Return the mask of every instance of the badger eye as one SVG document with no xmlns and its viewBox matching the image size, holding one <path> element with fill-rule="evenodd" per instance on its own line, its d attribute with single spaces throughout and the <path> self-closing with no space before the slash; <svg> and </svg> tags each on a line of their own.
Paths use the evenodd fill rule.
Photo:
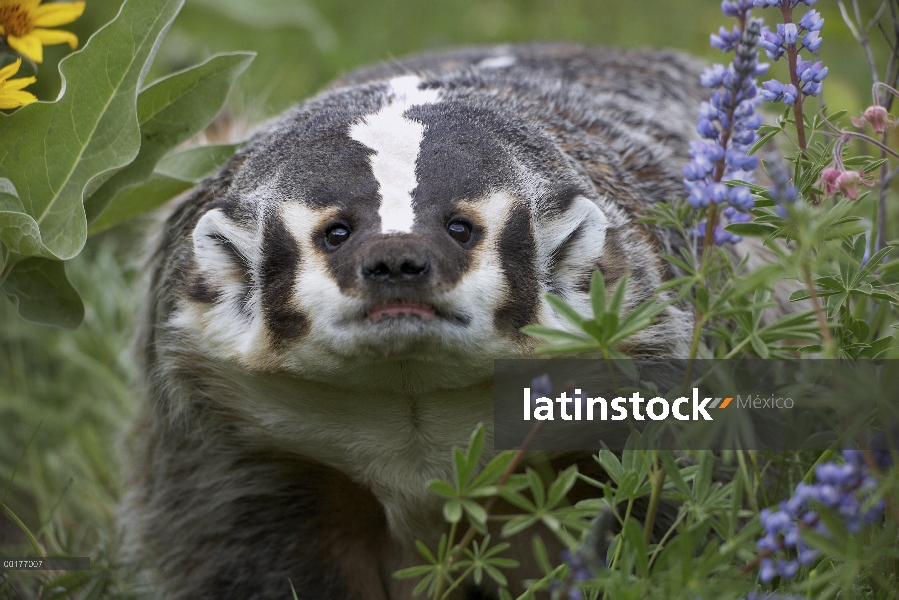
<svg viewBox="0 0 899 600">
<path fill-rule="evenodd" d="M 329 249 L 333 249 L 344 243 L 349 238 L 351 231 L 348 225 L 342 223 L 335 223 L 326 228 L 325 237 L 326 244 Z"/>
<path fill-rule="evenodd" d="M 461 244 L 465 244 L 470 241 L 472 234 L 472 224 L 468 220 L 461 218 L 453 218 L 447 225 L 447 231 L 451 237 Z"/>
</svg>

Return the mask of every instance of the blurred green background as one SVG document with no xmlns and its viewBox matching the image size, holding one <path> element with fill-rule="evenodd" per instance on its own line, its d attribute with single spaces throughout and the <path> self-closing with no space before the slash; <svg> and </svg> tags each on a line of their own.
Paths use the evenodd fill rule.
<svg viewBox="0 0 899 600">
<path fill-rule="evenodd" d="M 141 236 L 150 218 L 92 237 L 83 255 L 69 264 L 70 277 L 85 299 L 88 317 L 78 331 L 68 333 L 20 322 L 8 301 L 0 300 L 0 487 L 3 501 L 50 551 L 93 556 L 99 570 L 54 583 L 63 598 L 68 588 L 91 587 L 102 597 L 128 596 L 128 578 L 106 564 L 115 560 L 114 510 L 119 491 L 116 439 L 131 410 L 130 382 L 134 372 L 126 350 L 141 293 L 137 283 Z M 225 109 L 230 121 L 242 126 L 256 124 L 307 97 L 336 76 L 359 65 L 457 45 L 545 40 L 568 40 L 603 45 L 677 48 L 716 61 L 722 55 L 708 46 L 709 33 L 731 20 L 720 15 L 718 0 L 450 0 L 189 0 L 165 41 L 147 81 L 195 63 L 219 51 L 252 50 L 259 56 L 239 81 Z M 827 20 L 821 57 L 830 68 L 824 94 L 829 106 L 858 112 L 870 103 L 870 76 L 863 52 L 842 22 L 835 0 L 823 0 L 817 5 Z M 87 0 L 86 13 L 76 23 L 62 28 L 77 32 L 83 45 L 92 32 L 113 18 L 121 3 L 114 0 Z M 34 90 L 42 99 L 55 99 L 60 85 L 55 64 L 69 52 L 65 45 L 47 47 Z M 9 518 L 0 515 L 0 555 L 27 551 L 27 540 Z M 23 597 L 41 583 L 31 575 L 17 575 L 5 581 L 0 574 L 0 597 Z M 871 34 L 879 66 L 885 65 L 887 53 L 882 35 L 875 29 Z M 863 13 L 870 17 L 881 3 L 862 0 Z M 783 60 L 771 72 L 783 79 Z"/>
</svg>

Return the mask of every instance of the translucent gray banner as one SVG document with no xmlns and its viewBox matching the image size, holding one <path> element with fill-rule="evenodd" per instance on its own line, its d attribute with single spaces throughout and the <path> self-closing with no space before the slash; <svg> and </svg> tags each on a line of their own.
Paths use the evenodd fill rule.
<svg viewBox="0 0 899 600">
<path fill-rule="evenodd" d="M 543 450 L 621 450 L 637 443 L 645 449 L 696 450 L 820 450 L 864 444 L 870 437 L 899 423 L 899 360 L 858 361 L 814 360 L 717 360 L 674 361 L 566 360 L 497 360 L 494 366 L 494 448 L 517 449 L 528 434 L 537 431 L 529 448 Z"/>
</svg>

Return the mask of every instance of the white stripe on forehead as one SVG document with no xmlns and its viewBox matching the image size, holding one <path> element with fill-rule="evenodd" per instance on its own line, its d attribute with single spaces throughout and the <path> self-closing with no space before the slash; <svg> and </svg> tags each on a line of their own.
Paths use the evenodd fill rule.
<svg viewBox="0 0 899 600">
<path fill-rule="evenodd" d="M 403 116 L 406 111 L 413 106 L 436 102 L 438 90 L 419 90 L 420 77 L 405 76 L 389 80 L 392 99 L 376 113 L 369 115 L 351 127 L 350 137 L 376 151 L 370 157 L 372 172 L 379 185 L 381 200 L 379 211 L 382 233 L 410 233 L 414 220 L 411 192 L 417 187 L 415 167 L 425 129 L 424 125 Z"/>
</svg>

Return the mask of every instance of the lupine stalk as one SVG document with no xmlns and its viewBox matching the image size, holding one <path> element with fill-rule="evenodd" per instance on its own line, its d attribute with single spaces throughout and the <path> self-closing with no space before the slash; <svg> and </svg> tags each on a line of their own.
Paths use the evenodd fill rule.
<svg viewBox="0 0 899 600">
<path fill-rule="evenodd" d="M 775 103 L 781 101 L 792 106 L 796 124 L 797 140 L 802 156 L 806 158 L 807 141 L 803 117 L 803 104 L 806 96 L 819 96 L 821 89 L 821 85 L 829 70 L 819 62 L 802 61 L 798 50 L 803 47 L 813 53 L 817 53 L 822 43 L 819 33 L 825 22 L 817 11 L 809 11 L 795 24 L 793 11 L 800 0 L 754 0 L 754 5 L 761 8 L 778 7 L 782 12 L 783 23 L 777 25 L 776 31 L 764 31 L 762 44 L 769 58 L 775 61 L 786 55 L 789 68 L 790 83 L 785 85 L 775 80 L 764 82 L 762 96 Z M 817 0 L 801 0 L 804 5 L 811 6 L 816 4 Z M 817 197 L 810 195 L 811 201 L 817 205 Z"/>
</svg>

